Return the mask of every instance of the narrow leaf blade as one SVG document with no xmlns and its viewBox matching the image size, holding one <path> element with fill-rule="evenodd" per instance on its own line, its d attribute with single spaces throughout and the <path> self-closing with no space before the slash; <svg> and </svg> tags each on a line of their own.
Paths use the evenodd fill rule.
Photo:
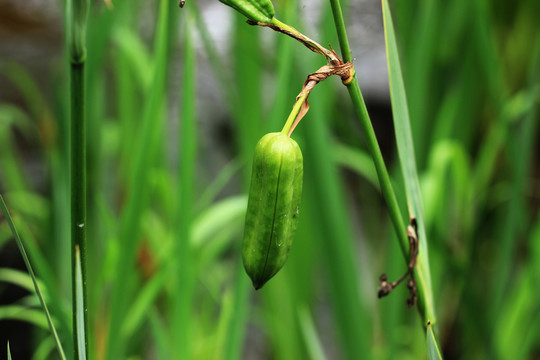
<svg viewBox="0 0 540 360">
<path fill-rule="evenodd" d="M 416 266 L 416 280 L 422 284 L 418 289 L 423 289 L 423 293 L 419 294 L 421 310 L 424 316 L 424 321 L 428 320 L 435 324 L 435 314 L 428 258 L 428 251 L 421 196 L 416 166 L 415 155 L 405 89 L 403 80 L 394 30 L 388 0 L 382 0 L 385 37 L 391 98 L 398 151 L 405 184 L 410 218 L 415 217 L 418 225 L 419 253 Z"/>
<path fill-rule="evenodd" d="M 23 245 L 22 240 L 19 235 L 16 229 L 10 214 L 5 203 L 3 198 L 0 193 L 0 207 L 8 223 L 14 238 L 18 246 L 28 271 L 32 279 L 37 296 L 38 296 L 44 312 L 45 313 L 50 330 L 55 340 L 58 351 L 61 359 L 65 360 L 66 358 L 60 341 L 55 328 L 51 317 L 39 287 L 31 265 Z"/>
<path fill-rule="evenodd" d="M 84 302 L 83 287 L 82 270 L 80 252 L 78 245 L 75 250 L 75 258 L 76 266 L 75 270 L 76 302 L 77 306 L 76 309 L 76 313 L 77 335 L 77 344 L 78 348 L 79 360 L 86 360 L 86 342 L 85 329 Z"/>
<path fill-rule="evenodd" d="M 442 360 L 443 358 L 440 351 L 431 323 L 428 323 L 426 336 L 427 338 L 428 360 Z"/>
</svg>

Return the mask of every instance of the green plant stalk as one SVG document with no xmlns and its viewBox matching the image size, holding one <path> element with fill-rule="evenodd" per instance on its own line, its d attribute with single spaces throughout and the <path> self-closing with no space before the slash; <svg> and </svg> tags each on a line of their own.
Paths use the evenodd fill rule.
<svg viewBox="0 0 540 360">
<path fill-rule="evenodd" d="M 376 138 L 376 136 L 368 114 L 366 106 L 355 74 L 352 81 L 347 86 L 347 88 L 366 138 L 367 145 L 373 160 L 379 181 L 382 193 L 390 212 L 390 216 L 399 239 L 402 250 L 408 260 L 409 256 L 409 245 L 405 225 L 402 218 L 398 204 L 382 154 Z M 347 60 L 347 52 L 343 50 L 344 61 L 350 61 L 350 56 Z M 331 1 L 333 10 L 336 1 Z"/>
<path fill-rule="evenodd" d="M 284 126 L 281 131 L 282 133 L 287 134 L 289 133 L 294 121 L 299 113 L 302 106 L 302 105 L 307 98 L 309 94 L 308 93 L 304 93 L 299 97 L 297 98 L 292 110 L 288 117 Z"/>
<path fill-rule="evenodd" d="M 174 359 L 191 359 L 192 327 L 192 305 L 195 280 L 193 257 L 190 244 L 193 213 L 193 199 L 197 144 L 196 118 L 196 57 L 193 44 L 191 29 L 193 29 L 191 18 L 192 13 L 187 10 L 184 19 L 184 63 L 180 114 L 179 155 L 179 176 L 178 185 L 179 193 L 177 213 L 177 221 L 178 225 L 176 251 L 175 272 L 176 278 L 174 302 L 173 331 L 174 336 L 173 347 Z"/>
<path fill-rule="evenodd" d="M 395 194 L 391 184 L 389 175 L 385 165 L 367 109 L 355 73 L 352 81 L 346 85 L 367 141 L 368 148 L 372 157 L 376 169 L 380 184 L 382 193 L 389 210 L 391 219 L 395 229 L 406 263 L 408 264 L 409 260 L 409 241 L 407 235 L 405 223 L 403 221 Z M 330 0 L 332 11 L 342 53 L 344 62 L 352 61 L 349 43 L 346 33 L 346 29 L 340 3 L 340 0 Z M 435 316 L 434 311 L 431 306 L 426 310 L 426 304 L 432 303 L 432 301 L 426 301 L 426 284 L 422 281 L 422 277 L 417 277 L 418 281 L 418 290 L 419 308 L 423 321 L 423 326 L 426 326 L 426 320 L 430 319 L 433 324 L 435 321 Z M 419 271 L 417 266 L 416 272 L 418 275 Z"/>
<path fill-rule="evenodd" d="M 369 117 L 365 103 L 355 74 L 352 81 L 347 87 L 356 112 L 360 121 L 360 123 L 366 138 L 367 145 L 373 160 L 379 181 L 381 191 L 390 212 L 390 217 L 397 235 L 402 252 L 408 265 L 409 260 L 409 241 L 407 235 L 405 224 L 403 221 L 399 207 L 381 151 L 377 141 L 375 133 Z"/>
<path fill-rule="evenodd" d="M 86 329 L 86 315 L 87 311 L 86 298 L 86 201 L 86 160 L 85 103 L 84 99 L 85 95 L 85 84 L 84 63 L 75 64 L 71 64 L 71 138 L 70 142 L 71 154 L 70 161 L 71 165 L 70 169 L 71 211 L 72 276 L 73 314 L 75 314 L 78 308 L 75 281 L 75 249 L 79 247 L 81 255 L 81 264 L 83 283 L 83 306 L 85 310 L 84 326 L 82 327 L 77 323 L 77 317 L 73 316 L 73 331 L 75 359 L 81 356 L 77 349 L 78 330 L 83 328 Z M 86 337 L 87 331 L 84 331 Z"/>
<path fill-rule="evenodd" d="M 70 181 L 71 203 L 71 241 L 73 328 L 74 358 L 76 359 L 88 357 L 87 348 L 87 300 L 86 277 L 86 255 L 87 251 L 86 230 L 86 111 L 85 95 L 86 31 L 86 26 L 89 3 L 85 0 L 74 0 L 68 2 L 68 29 L 70 36 L 70 60 L 71 64 L 70 73 L 71 117 L 70 132 Z M 76 271 L 76 249 L 80 250 L 80 260 L 82 283 L 82 305 L 84 316 L 81 318 L 74 315 L 81 306 L 78 302 L 81 298 L 77 296 Z M 82 335 L 84 339 L 83 354 L 79 351 L 79 339 Z M 79 324 L 80 320 L 84 324 Z M 80 334 L 81 330 L 85 334 Z"/>
<path fill-rule="evenodd" d="M 390 216 L 399 239 L 402 251 L 408 260 L 409 256 L 409 245 L 405 225 L 402 218 L 398 204 L 390 179 L 371 121 L 355 74 L 351 82 L 346 85 L 366 138 L 367 145 L 373 160 L 380 184 L 381 190 L 390 212 Z M 332 11 L 344 62 L 352 61 L 351 53 L 339 0 L 330 0 Z"/>
<path fill-rule="evenodd" d="M 338 39 L 344 62 L 352 62 L 352 57 L 347 35 L 346 33 L 346 29 L 340 2 L 339 0 L 330 0 L 331 7 Z M 352 83 L 357 83 L 356 79 L 353 79 Z"/>
</svg>

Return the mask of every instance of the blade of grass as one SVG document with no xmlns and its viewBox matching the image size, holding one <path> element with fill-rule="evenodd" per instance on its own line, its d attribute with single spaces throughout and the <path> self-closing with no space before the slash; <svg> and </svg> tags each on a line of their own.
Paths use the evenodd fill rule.
<svg viewBox="0 0 540 360">
<path fill-rule="evenodd" d="M 12 360 L 11 354 L 10 350 L 9 341 L 7 343 L 7 356 L 8 360 Z"/>
<path fill-rule="evenodd" d="M 192 246 L 198 249 L 204 247 L 207 242 L 229 224 L 234 222 L 237 218 L 246 216 L 245 214 L 247 203 L 247 196 L 243 195 L 237 195 L 219 201 L 208 207 L 195 218 L 193 222 L 192 240 Z"/>
<path fill-rule="evenodd" d="M 227 325 L 225 345 L 223 355 L 223 359 L 228 360 L 234 360 L 242 358 L 242 354 L 245 330 L 245 325 L 247 318 L 247 311 L 250 306 L 248 299 L 248 292 L 250 284 L 244 270 L 243 264 L 239 260 L 235 266 L 233 292 L 232 297 L 233 307 L 235 310 L 231 316 Z M 240 248 L 236 247 L 237 253 L 240 253 Z"/>
<path fill-rule="evenodd" d="M 234 105 L 234 118 L 236 122 L 236 139 L 240 152 L 242 160 L 245 164 L 251 164 L 252 154 L 256 144 L 260 137 L 262 128 L 261 124 L 262 114 L 262 71 L 261 67 L 262 59 L 260 44 L 260 29 L 253 27 L 251 28 L 246 25 L 244 16 L 235 12 L 234 17 L 235 30 L 234 39 L 234 65 L 235 77 L 234 81 L 237 85 L 239 97 Z M 249 184 L 251 166 L 244 167 L 244 179 L 246 188 Z"/>
<path fill-rule="evenodd" d="M 301 307 L 298 311 L 298 315 L 299 321 L 306 346 L 309 352 L 310 358 L 312 360 L 327 360 L 315 326 L 313 319 L 309 313 L 307 307 Z"/>
<path fill-rule="evenodd" d="M 442 360 L 442 356 L 438 345 L 436 337 L 433 331 L 432 325 L 428 322 L 427 329 L 427 333 L 426 335 L 427 339 L 428 359 L 431 360 Z"/>
<path fill-rule="evenodd" d="M 503 71 L 503 65 L 500 60 L 492 32 L 493 27 L 490 21 L 490 11 L 487 0 L 470 2 L 471 9 L 469 11 L 474 19 L 472 22 L 473 27 L 472 30 L 474 43 L 478 53 L 479 60 L 481 64 L 480 68 L 483 73 L 483 79 L 487 85 L 487 89 L 493 110 L 494 120 L 490 123 L 490 127 L 486 136 L 486 146 L 481 147 L 478 155 L 474 182 L 476 183 L 478 189 L 483 189 L 489 186 L 494 172 L 497 166 L 498 155 L 506 142 L 507 135 L 512 132 L 508 130 L 508 120 L 504 116 L 503 106 L 508 98 L 507 89 L 504 82 Z M 484 202 L 487 195 L 484 193 L 479 201 Z"/>
<path fill-rule="evenodd" d="M 38 241 L 33 234 L 32 228 L 25 222 L 18 222 L 17 229 L 20 238 L 26 239 L 25 248 L 28 257 L 32 259 L 32 266 L 35 273 L 39 273 L 42 284 L 46 287 L 47 291 L 48 307 L 55 313 L 55 317 L 58 321 L 56 326 L 68 335 L 71 330 L 71 311 L 68 312 L 71 303 L 70 299 L 66 299 L 61 296 L 54 273 L 47 259 L 47 254 L 41 251 L 38 245 Z M 24 198 L 38 200 L 35 194 L 28 194 L 24 196 L 15 196 L 11 203 L 15 203 L 17 200 L 16 206 L 10 206 L 16 217 L 23 217 L 20 213 L 27 204 L 21 204 Z M 71 350 L 72 342 L 64 343 L 64 351 Z M 69 253 L 70 249 L 68 245 L 67 257 L 68 255 L 68 265 L 70 258 Z M 30 218 L 28 222 L 37 221 Z M 69 277 L 67 286 L 71 283 Z M 11 200 L 11 193 L 8 197 Z M 20 207 L 19 211 L 15 210 Z M 67 269 L 69 273 L 69 265 Z"/>
<path fill-rule="evenodd" d="M 128 311 L 130 315 L 123 324 L 122 329 L 123 335 L 127 338 L 133 337 L 137 329 L 142 325 L 145 318 L 152 307 L 154 302 L 158 297 L 159 293 L 164 289 L 168 267 L 159 271 L 152 279 L 148 280 L 141 290 L 138 293 Z"/>
<path fill-rule="evenodd" d="M 335 89 L 330 89 L 330 82 L 312 92 L 310 96 L 312 104 L 317 104 L 317 110 L 309 114 L 310 125 L 302 128 L 306 135 L 304 148 L 306 178 L 312 179 L 314 188 L 306 187 L 308 191 L 315 191 L 310 195 L 317 199 L 317 204 L 324 204 L 325 210 L 316 217 L 322 233 L 320 247 L 323 257 L 327 262 L 328 280 L 337 331 L 337 338 L 344 358 L 356 359 L 360 358 L 367 359 L 371 358 L 370 349 L 372 331 L 370 317 L 370 312 L 365 310 L 367 301 L 362 295 L 361 281 L 356 256 L 357 251 L 343 185 L 340 180 L 336 164 L 333 160 L 330 135 L 327 121 L 336 115 L 331 105 L 338 98 Z M 320 25 L 323 29 L 323 38 L 330 39 L 334 30 L 331 18 Z M 344 54 L 350 54 L 348 43 L 342 41 Z M 312 62 L 309 63 L 311 69 L 319 66 Z M 328 13 L 327 4 L 322 11 Z M 312 168 L 312 174 L 308 175 L 308 168 Z M 303 73 L 308 73 L 309 69 L 303 68 Z M 332 10 L 336 4 L 331 2 Z"/>
<path fill-rule="evenodd" d="M 46 330 L 48 327 L 47 320 L 44 315 L 42 310 L 28 308 L 27 306 L 15 305 L 0 306 L 0 321 L 10 320 L 14 320 L 27 322 L 42 329 Z"/>
<path fill-rule="evenodd" d="M 19 130 L 27 137 L 32 129 L 32 125 L 26 113 L 19 108 L 9 104 L 0 104 L 0 162 L 2 165 L 2 171 L 0 175 L 0 186 L 11 191 L 24 191 L 30 189 L 28 182 L 20 163 L 17 148 L 15 145 L 11 128 Z"/>
<path fill-rule="evenodd" d="M 512 172 L 512 186 L 509 206 L 505 218 L 506 222 L 502 233 L 499 265 L 494 277 L 497 287 L 493 301 L 492 316 L 500 313 L 500 307 L 507 290 L 517 244 L 516 240 L 523 232 L 521 225 L 524 220 L 526 226 L 532 219 L 520 209 L 526 209 L 525 200 L 527 181 L 531 175 L 535 149 L 535 137 L 538 127 L 538 100 L 540 93 L 538 85 L 540 78 L 540 35 L 540 27 L 539 27 L 530 63 L 529 76 L 530 99 L 532 107 L 510 135 L 512 140 L 509 142 Z"/>
<path fill-rule="evenodd" d="M 382 194 L 388 207 L 390 215 L 398 240 L 407 263 L 408 263 L 409 245 L 405 225 L 402 218 L 401 213 L 382 155 L 368 112 L 355 73 L 353 79 L 347 85 L 348 90 L 363 131 L 366 138 L 367 145 L 377 172 Z M 346 34 L 345 25 L 341 8 L 340 0 L 330 0 L 335 24 L 337 29 L 344 62 L 352 61 L 349 44 Z"/>
<path fill-rule="evenodd" d="M 31 277 L 27 273 L 17 270 L 9 268 L 0 268 L 0 282 L 7 282 L 21 287 L 25 289 L 30 292 L 34 290 L 34 286 Z M 37 279 L 39 287 L 43 287 L 43 284 Z"/>
<path fill-rule="evenodd" d="M 155 65 L 153 70 L 152 83 L 147 100 L 144 104 L 144 108 L 140 128 L 139 139 L 132 152 L 128 184 L 129 193 L 120 222 L 120 250 L 116 273 L 121 275 L 115 277 L 112 289 L 106 359 L 118 359 L 123 357 L 123 351 L 127 345 L 122 336 L 121 328 L 126 315 L 127 303 L 133 294 L 132 283 L 132 268 L 135 258 L 138 244 L 141 216 L 149 200 L 148 176 L 150 168 L 159 148 L 159 137 L 163 124 L 162 108 L 164 101 L 164 93 L 167 69 L 168 39 L 168 13 L 173 4 L 165 0 L 160 0 L 159 5 L 159 11 L 154 46 Z"/>
<path fill-rule="evenodd" d="M 151 84 L 151 72 L 146 70 L 152 68 L 152 62 L 147 49 L 141 39 L 130 29 L 123 27 L 118 27 L 113 34 L 113 39 L 114 43 L 119 49 L 127 61 L 127 62 L 132 69 L 132 74 L 136 75 L 140 88 L 147 89 Z M 122 89 L 126 87 L 120 86 Z"/>
<path fill-rule="evenodd" d="M 193 195 L 195 188 L 197 147 L 196 108 L 196 56 L 192 36 L 193 23 L 191 11 L 186 11 L 183 24 L 184 35 L 183 52 L 184 58 L 182 88 L 180 102 L 179 164 L 178 196 L 177 221 L 177 229 L 175 267 L 176 281 L 173 294 L 173 314 L 172 329 L 174 338 L 172 351 L 176 359 L 186 359 L 191 358 L 192 328 L 192 321 L 191 317 L 195 279 L 192 249 L 190 245 L 190 240 L 192 232 L 193 208 Z"/>
<path fill-rule="evenodd" d="M 434 122 L 428 120 L 434 103 L 433 94 L 430 87 L 430 82 L 432 74 L 433 59 L 436 55 L 437 36 L 440 32 L 438 28 L 439 24 L 438 10 L 439 2 L 429 0 L 421 2 L 417 16 L 419 16 L 412 31 L 415 35 L 410 45 L 409 55 L 407 59 L 408 78 L 405 82 L 407 86 L 408 102 L 410 114 L 410 118 L 413 120 L 410 124 L 416 150 L 415 154 L 418 165 L 421 170 L 425 165 L 431 138 L 431 130 Z"/>
<path fill-rule="evenodd" d="M 150 330 L 152 338 L 155 340 L 156 356 L 157 359 L 166 359 L 171 354 L 168 354 L 168 348 L 166 340 L 168 337 L 167 330 L 163 320 L 159 315 L 157 309 L 153 308 L 150 312 L 149 320 L 150 324 Z"/>
<path fill-rule="evenodd" d="M 225 342 L 227 338 L 227 326 L 234 311 L 232 307 L 233 303 L 232 298 L 230 291 L 226 290 L 223 294 L 220 301 L 221 305 L 221 310 L 217 321 L 216 332 L 215 348 L 214 352 L 213 359 L 222 359 L 223 350 L 225 347 Z"/>
<path fill-rule="evenodd" d="M 352 359 L 369 358 L 370 328 L 369 317 L 361 297 L 359 286 L 360 282 L 356 260 L 356 252 L 343 186 L 338 175 L 337 169 L 331 154 L 331 142 L 326 120 L 334 116 L 330 106 L 333 94 L 326 86 L 316 89 L 310 96 L 311 102 L 318 105 L 318 111 L 309 113 L 310 126 L 302 128 L 306 135 L 304 145 L 305 177 L 313 180 L 313 188 L 306 186 L 305 196 L 312 196 L 317 199 L 317 204 L 324 204 L 324 212 L 317 214 L 316 221 L 323 233 L 321 247 L 324 252 L 323 257 L 327 262 L 327 269 L 329 276 L 329 289 L 332 300 L 336 325 L 338 333 L 337 339 L 343 350 L 343 357 Z M 313 172 L 309 175 L 308 168 Z"/>
<path fill-rule="evenodd" d="M 85 360 L 87 352 L 87 342 L 85 314 L 86 310 L 84 306 L 84 288 L 80 250 L 77 246 L 75 249 L 75 283 L 76 287 L 75 289 L 77 309 L 75 316 L 77 319 L 75 323 L 77 324 L 78 328 L 76 332 L 77 336 L 77 354 L 79 354 L 79 359 Z"/>
<path fill-rule="evenodd" d="M 424 326 L 429 322 L 434 326 L 436 319 L 431 282 L 431 276 L 429 267 L 428 248 L 424 220 L 422 199 L 418 179 L 408 108 L 399 59 L 399 55 L 397 47 L 389 5 L 387 0 L 382 1 L 389 77 L 391 97 L 397 146 L 405 185 L 410 218 L 416 218 L 418 226 L 419 253 L 415 270 L 416 279 L 419 283 L 419 304 Z"/>
<path fill-rule="evenodd" d="M 235 75 L 234 82 L 236 84 L 238 97 L 234 103 L 235 139 L 241 161 L 245 164 L 250 164 L 256 143 L 261 135 L 262 101 L 260 36 L 257 28 L 250 28 L 246 26 L 244 16 L 235 12 L 234 16 L 233 59 Z M 237 264 L 234 270 L 233 297 L 233 307 L 235 311 L 231 317 L 227 329 L 227 338 L 225 342 L 224 359 L 229 360 L 234 360 L 242 357 L 245 329 L 247 317 L 250 306 L 248 299 L 248 293 L 250 284 L 243 267 L 241 257 L 237 256 L 235 260 Z M 246 189 L 249 185 L 251 166 L 246 166 L 243 170 L 242 182 Z M 235 249 L 235 253 L 240 254 L 240 243 Z"/>
<path fill-rule="evenodd" d="M 243 164 L 237 159 L 233 159 L 227 164 L 223 167 L 215 178 L 211 183 L 205 190 L 197 199 L 195 208 L 197 213 L 199 213 L 210 206 L 210 205 L 216 198 L 223 189 L 229 182 L 245 164 Z"/>
<path fill-rule="evenodd" d="M 409 263 L 409 245 L 406 230 L 397 201 L 375 134 L 355 75 L 347 87 L 356 112 L 358 116 L 375 166 L 381 187 L 382 194 L 388 207 L 390 214 L 405 261 Z M 424 325 L 427 323 L 426 318 L 433 319 L 435 318 L 433 302 L 431 294 L 431 281 L 426 282 L 425 275 L 415 277 L 419 280 L 418 284 L 419 304 L 420 313 L 422 317 Z M 344 21 L 339 0 L 330 0 L 336 27 L 340 41 L 344 61 L 351 61 L 350 50 L 346 34 Z M 425 241 L 425 236 L 421 236 L 421 240 Z M 419 273 L 418 263 L 416 273 Z M 421 248 L 425 249 L 425 244 Z M 425 250 L 420 252 L 425 254 Z M 412 158 L 414 161 L 414 152 Z"/>
<path fill-rule="evenodd" d="M 40 301 L 43 310 L 46 316 L 49 329 L 54 338 L 60 358 L 64 360 L 66 359 L 61 343 L 56 331 L 46 304 L 43 297 L 39 287 L 30 262 L 26 253 L 22 240 L 19 235 L 16 229 L 10 214 L 5 203 L 3 198 L 0 193 L 0 207 L 9 225 L 27 269 L 32 279 L 34 286 L 35 291 Z"/>
<path fill-rule="evenodd" d="M 304 359 L 305 355 L 302 348 L 300 333 L 295 309 L 296 305 L 294 291 L 289 284 L 291 279 L 290 272 L 291 263 L 289 261 L 286 267 L 279 272 L 272 280 L 272 283 L 257 292 L 257 295 L 261 294 L 263 298 L 263 304 L 262 309 L 264 312 L 265 322 L 272 349 L 278 354 L 276 359 Z"/>
<path fill-rule="evenodd" d="M 5 76 L 15 85 L 22 95 L 25 101 L 25 104 L 30 111 L 31 116 L 39 122 L 42 120 L 50 120 L 51 116 L 51 112 L 47 105 L 46 101 L 36 82 L 32 77 L 28 70 L 19 64 L 13 62 L 9 62 L 0 68 L 1 73 Z"/>
<path fill-rule="evenodd" d="M 55 257 L 56 282 L 52 283 L 47 281 L 47 287 L 51 290 L 50 297 L 59 300 L 67 297 L 71 290 L 70 267 L 70 254 L 69 222 L 65 221 L 69 216 L 69 193 L 67 161 L 67 145 L 69 141 L 69 134 L 65 128 L 67 123 L 65 113 L 61 111 L 54 115 L 38 85 L 27 69 L 15 63 L 8 63 L 2 69 L 6 77 L 10 79 L 22 95 L 25 101 L 25 105 L 30 111 L 31 118 L 35 120 L 47 159 L 47 163 L 52 167 L 51 176 L 51 183 L 53 198 L 52 204 L 55 222 L 53 229 L 54 246 L 50 246 L 44 250 L 45 256 Z M 67 329 L 65 312 L 61 312 L 58 317 L 63 328 Z M 42 268 L 35 262 L 37 257 L 33 256 L 34 266 L 40 273 L 43 280 L 46 280 Z M 53 308 L 62 301 L 51 300 L 50 304 Z M 65 151 L 61 156 L 58 151 L 59 144 Z M 66 345 L 67 352 L 71 353 L 71 343 Z M 62 292 L 53 291 L 52 287 L 61 289 Z M 12 190 L 18 187 L 8 186 Z M 3 156 L 8 155 L 3 150 Z M 67 95 L 61 100 L 68 99 Z M 66 84 L 61 80 L 59 84 Z M 60 92 L 65 95 L 65 90 Z M 37 252 L 31 252 L 32 256 Z M 55 279 L 55 277 L 49 277 L 49 279 Z"/>
<path fill-rule="evenodd" d="M 32 360 L 45 360 L 50 359 L 51 355 L 51 353 L 55 350 L 55 346 L 54 341 L 52 338 L 48 337 L 48 338 L 43 339 L 39 345 L 36 349 L 32 357 Z"/>
<path fill-rule="evenodd" d="M 523 267 L 516 278 L 515 286 L 511 287 L 505 298 L 494 335 L 496 339 L 497 353 L 503 358 L 522 359 L 526 359 L 528 354 L 532 352 L 531 343 L 527 343 L 528 334 L 530 334 L 538 339 L 538 333 L 533 332 L 538 319 L 536 318 L 540 317 L 540 305 L 536 293 L 537 281 L 537 275 L 532 267 L 537 266 L 532 258 L 527 266 Z"/>
<path fill-rule="evenodd" d="M 275 70 L 276 74 L 275 95 L 266 123 L 265 130 L 269 132 L 274 131 L 281 128 L 290 111 L 290 106 L 294 103 L 294 99 L 297 94 L 293 93 L 301 88 L 295 89 L 290 85 L 295 63 L 291 60 L 293 56 L 293 47 L 294 43 L 284 36 L 278 36 L 275 57 Z M 280 18 L 286 22 L 290 20 L 294 19 L 294 12 L 297 6 L 297 0 L 284 2 L 279 10 Z"/>
</svg>

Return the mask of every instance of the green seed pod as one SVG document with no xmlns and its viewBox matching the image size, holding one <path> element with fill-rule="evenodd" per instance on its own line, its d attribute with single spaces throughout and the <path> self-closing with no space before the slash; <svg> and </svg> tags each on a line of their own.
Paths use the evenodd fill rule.
<svg viewBox="0 0 540 360">
<path fill-rule="evenodd" d="M 249 20 L 266 23 L 271 23 L 274 16 L 274 8 L 272 2 L 269 0 L 218 0 L 223 3 L 235 9 L 247 17 Z"/>
<path fill-rule="evenodd" d="M 258 143 L 255 150 L 252 175 L 245 224 L 242 254 L 244 266 L 253 283 L 254 289 L 259 289 L 281 269 L 287 259 L 297 225 L 302 188 L 303 166 L 303 160 L 301 150 L 296 142 L 283 133 L 268 133 Z"/>
</svg>

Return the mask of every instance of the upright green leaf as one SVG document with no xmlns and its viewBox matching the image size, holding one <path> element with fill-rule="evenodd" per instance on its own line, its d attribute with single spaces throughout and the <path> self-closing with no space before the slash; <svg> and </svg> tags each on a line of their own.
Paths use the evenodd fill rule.
<svg viewBox="0 0 540 360">
<path fill-rule="evenodd" d="M 29 273 L 32 279 L 36 293 L 39 298 L 41 305 L 46 316 L 49 328 L 55 340 L 60 357 L 64 360 L 66 359 L 64 352 L 55 328 L 39 287 L 31 265 L 25 250 L 22 240 L 19 235 L 16 229 L 10 214 L 4 201 L 2 195 L 0 195 L 0 207 L 8 223 L 14 238 L 17 244 L 26 266 Z"/>
<path fill-rule="evenodd" d="M 84 303 L 83 296 L 84 298 L 83 281 L 81 259 L 80 251 L 77 246 L 75 249 L 75 281 L 76 307 L 76 311 L 75 315 L 77 319 L 76 323 L 78 328 L 76 333 L 77 335 L 77 351 L 80 360 L 86 360 L 86 337 L 85 320 L 84 322 L 85 314 Z"/>
<path fill-rule="evenodd" d="M 423 290 L 419 295 L 419 303 L 425 325 L 429 320 L 433 325 L 436 320 L 433 299 L 428 257 L 428 252 L 422 201 L 416 167 L 415 155 L 406 96 L 392 20 L 388 0 L 382 0 L 383 15 L 390 87 L 390 92 L 393 112 L 397 146 L 406 189 L 409 212 L 409 216 L 416 219 L 418 225 L 419 251 L 416 267 L 416 280 L 421 283 L 418 290 Z"/>
<path fill-rule="evenodd" d="M 426 335 L 427 339 L 428 359 L 431 360 L 442 360 L 442 356 L 432 327 L 431 323 L 429 323 L 428 322 Z"/>
</svg>

